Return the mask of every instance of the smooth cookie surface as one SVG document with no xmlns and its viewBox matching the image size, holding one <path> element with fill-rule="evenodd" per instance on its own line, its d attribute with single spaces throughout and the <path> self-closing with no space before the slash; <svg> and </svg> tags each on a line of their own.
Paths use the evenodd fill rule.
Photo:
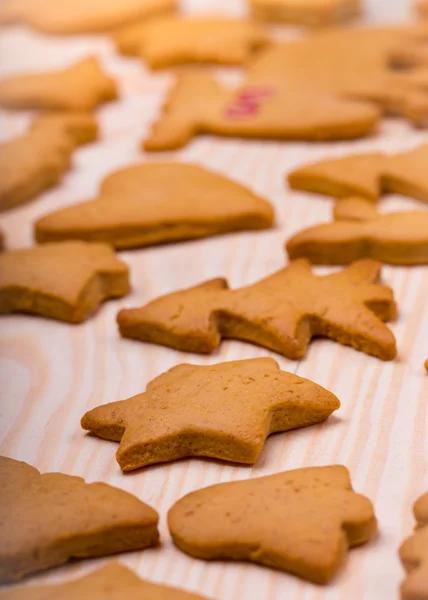
<svg viewBox="0 0 428 600">
<path fill-rule="evenodd" d="M 376 520 L 371 502 L 365 497 L 353 492 L 347 468 L 340 466 L 301 469 L 249 480 L 215 485 L 189 494 L 177 502 L 170 510 L 168 516 L 168 525 L 175 544 L 184 552 L 201 559 L 222 559 L 249 560 L 282 570 L 316 583 L 328 583 L 339 569 L 345 558 L 348 548 L 365 543 L 373 536 L 376 530 Z"/>
<path fill-rule="evenodd" d="M 146 246 L 179 240 L 205 237 L 232 231 L 265 229 L 273 226 L 274 214 L 270 204 L 244 187 L 222 176 L 195 165 L 176 163 L 157 163 L 132 166 L 109 176 L 102 183 L 99 196 L 95 200 L 70 206 L 43 217 L 36 222 L 35 233 L 38 242 L 78 239 L 107 242 L 118 248 Z"/>
<path fill-rule="evenodd" d="M 86 484 L 83 479 L 57 473 L 40 474 L 38 470 L 25 463 L 0 456 L 0 472 L 2 484 L 0 494 L 0 535 L 2 542 L 0 549 L 0 582 L 10 582 L 19 580 L 32 573 L 65 563 L 72 558 L 88 558 L 144 548 L 158 544 L 158 515 L 152 508 L 126 492 L 103 483 Z"/>
<path fill-rule="evenodd" d="M 265 440 L 270 433 L 289 430 L 315 424 L 325 419 L 340 406 L 339 400 L 331 393 L 310 381 L 282 371 L 274 360 L 267 358 L 230 362 L 209 366 L 179 365 L 149 383 L 146 392 L 123 401 L 100 406 L 85 414 L 82 420 L 82 427 L 103 438 L 121 442 L 116 456 L 119 464 L 125 472 L 154 463 L 167 462 L 185 457 L 202 456 L 249 464 L 255 463 L 262 452 Z"/>
<path fill-rule="evenodd" d="M 130 288 L 128 266 L 116 257 L 111 247 L 105 244 L 93 244 L 78 241 L 53 244 L 27 249 L 10 251 L 0 254 L 0 314 L 20 312 L 38 315 L 79 324 L 89 317 L 105 299 L 125 296 Z"/>
<path fill-rule="evenodd" d="M 384 323 L 395 316 L 396 309 L 391 288 L 378 284 L 381 268 L 380 263 L 370 260 L 357 261 L 341 272 L 326 276 L 314 276 L 308 261 L 300 259 L 274 274 L 252 285 L 231 291 L 225 279 L 215 279 L 185 290 L 174 292 L 154 300 L 142 308 L 124 309 L 118 314 L 118 324 L 122 336 L 160 344 L 191 352 L 210 353 L 219 346 L 222 338 L 246 340 L 275 351 L 291 359 L 299 359 L 305 354 L 313 336 L 323 336 L 386 360 L 392 360 L 396 354 L 396 344 L 393 334 Z"/>
<path fill-rule="evenodd" d="M 378 213 L 371 202 L 358 198 L 348 198 L 337 203 L 335 212 L 336 222 L 317 225 L 299 232 L 288 241 L 286 246 L 289 257 L 293 259 L 304 257 L 316 264 L 347 264 L 360 258 L 373 258 L 387 263 L 409 265 L 428 264 L 428 212 L 418 211 L 406 211 L 383 214 Z"/>
<path fill-rule="evenodd" d="M 44 73 L 16 76 L 0 81 L 0 106 L 13 109 L 69 110 L 88 111 L 92 110 L 101 103 L 115 99 L 118 95 L 116 85 L 113 79 L 105 74 L 96 58 L 87 58 L 66 69 Z"/>
</svg>

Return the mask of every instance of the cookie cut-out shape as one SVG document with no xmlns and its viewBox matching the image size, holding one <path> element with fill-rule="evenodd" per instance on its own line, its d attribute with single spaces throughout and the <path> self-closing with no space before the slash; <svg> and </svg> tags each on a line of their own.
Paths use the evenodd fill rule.
<svg viewBox="0 0 428 600">
<path fill-rule="evenodd" d="M 135 55 L 143 58 L 152 69 L 156 69 L 188 63 L 209 63 L 227 65 L 239 65 L 245 63 L 253 52 L 265 46 L 269 41 L 269 37 L 261 27 L 249 21 L 229 19 L 216 17 L 205 17 L 192 16 L 188 17 L 174 16 L 169 16 L 126 27 L 115 34 L 114 38 L 119 51 L 124 54 Z"/>
<path fill-rule="evenodd" d="M 335 29 L 289 43 L 273 45 L 257 57 L 249 68 L 247 76 L 249 80 L 267 83 L 279 80 L 287 83 L 290 89 L 300 90 L 300 95 L 309 94 L 315 104 L 318 96 L 324 96 L 331 101 L 338 98 L 344 101 L 360 102 L 365 106 L 377 107 L 386 115 L 390 114 L 407 119 L 417 126 L 425 127 L 428 123 L 428 93 L 427 89 L 428 65 L 397 72 L 392 66 L 392 58 L 398 46 L 402 48 L 413 47 L 417 43 L 423 44 L 420 27 L 392 27 L 382 28 Z M 309 99 L 305 108 L 311 115 Z M 355 52 L 356 47 L 360 48 L 362 52 Z"/>
<path fill-rule="evenodd" d="M 401 596 L 403 600 L 424 600 L 428 599 L 428 494 L 425 494 L 415 503 L 414 512 L 418 528 L 416 532 L 401 545 L 400 552 L 400 557 L 404 567 L 408 574 L 406 579 L 401 586 Z"/>
<path fill-rule="evenodd" d="M 0 549 L 0 582 L 4 583 L 19 580 L 32 573 L 60 565 L 73 558 L 92 558 L 157 545 L 159 537 L 157 529 L 158 515 L 153 509 L 130 494 L 103 483 L 86 484 L 82 478 L 56 473 L 40 474 L 38 470 L 25 463 L 0 456 L 0 472 L 2 484 L 0 494 L 0 535 L 2 542 Z"/>
<path fill-rule="evenodd" d="M 290 259 L 307 258 L 314 264 L 325 264 L 340 265 L 347 264 L 361 258 L 372 258 L 391 264 L 409 265 L 428 264 L 428 212 L 418 211 L 396 212 L 385 214 L 378 213 L 373 204 L 364 199 L 350 198 L 339 201 L 336 205 L 335 218 L 340 219 L 332 223 L 316 225 L 298 233 L 287 242 L 286 247 Z"/>
<path fill-rule="evenodd" d="M 23 23 L 43 32 L 61 35 L 107 31 L 139 19 L 144 19 L 175 10 L 178 0 L 63 0 L 59 2 L 55 0 L 3 0 L 0 5 L 0 25 Z"/>
<path fill-rule="evenodd" d="M 96 58 L 87 58 L 64 70 L 18 76 L 0 81 L 0 106 L 5 108 L 20 109 L 67 110 L 90 111 L 100 104 L 117 98 L 118 94 L 115 82 L 112 78 L 104 74 L 99 63 Z"/>
<path fill-rule="evenodd" d="M 323 26 L 347 20 L 357 16 L 362 12 L 362 7 L 361 0 L 250 0 L 250 6 L 253 17 L 260 20 L 272 22 L 283 22 L 300 25 L 311 26 Z"/>
<path fill-rule="evenodd" d="M 78 145 L 90 142 L 97 138 L 98 128 L 95 119 L 88 113 L 73 112 L 75 113 L 53 113 L 38 117 L 34 120 L 28 133 L 22 136 L 0 144 L 0 212 L 11 209 L 34 199 L 43 192 L 59 183 L 62 177 L 71 167 L 71 156 Z"/>
<path fill-rule="evenodd" d="M 210 353 L 219 347 L 222 337 L 245 340 L 275 351 L 291 359 L 300 359 L 306 352 L 313 336 L 324 336 L 385 360 L 392 360 L 396 354 L 396 346 L 393 334 L 383 322 L 395 317 L 396 310 L 392 289 L 378 284 L 382 264 L 371 260 L 357 261 L 341 272 L 326 276 L 315 276 L 307 259 L 299 259 L 285 268 L 254 284 L 235 290 L 229 290 L 226 279 L 214 279 L 188 289 L 168 294 L 141 308 L 121 310 L 117 316 L 121 336 L 164 345 L 191 352 Z"/>
<path fill-rule="evenodd" d="M 428 204 L 428 175 L 426 167 L 428 163 L 428 144 L 424 144 L 410 151 L 394 155 L 373 154 L 353 155 L 341 158 L 320 161 L 297 169 L 288 176 L 290 188 L 340 198 L 350 196 L 360 196 L 374 202 L 384 193 L 395 193 L 410 197 Z"/>
<path fill-rule="evenodd" d="M 196 165 L 177 163 L 138 164 L 108 176 L 103 182 L 98 199 L 61 209 L 38 220 L 35 227 L 37 242 L 55 241 L 74 238 L 107 242 L 118 248 L 146 246 L 179 240 L 205 237 L 233 231 L 266 229 L 273 225 L 274 215 L 270 204 L 242 186 L 218 174 L 206 170 Z"/>
<path fill-rule="evenodd" d="M 383 29 L 334 30 L 283 44 L 272 44 L 250 64 L 243 85 L 236 89 L 223 86 L 207 73 L 189 73 L 180 76 L 168 94 L 161 113 L 144 143 L 144 148 L 149 151 L 172 150 L 183 146 L 199 134 L 263 139 L 306 140 L 314 141 L 358 138 L 373 132 L 383 113 L 399 115 L 422 127 L 428 123 L 428 67 L 396 72 L 390 67 L 391 57 L 398 45 L 412 44 L 421 35 L 416 28 L 391 28 Z M 355 48 L 365 49 L 355 53 Z"/>
<path fill-rule="evenodd" d="M 21 586 L 0 594 L 0 600 L 50 600 L 54 598 L 62 600 L 75 600 L 79 598 L 83 600 L 120 600 L 124 598 L 131 600 L 208 600 L 204 597 L 181 589 L 153 583 L 139 578 L 133 571 L 118 563 L 110 563 L 105 566 L 81 578 L 56 585 L 32 586 Z"/>
<path fill-rule="evenodd" d="M 332 393 L 310 381 L 280 370 L 278 364 L 271 358 L 260 358 L 206 366 L 180 365 L 163 374 L 148 384 L 146 392 L 126 400 L 100 406 L 85 414 L 81 422 L 83 428 L 102 438 L 121 442 L 116 457 L 122 470 L 129 471 L 151 464 L 172 461 L 184 457 L 201 456 L 254 465 L 260 455 L 268 435 L 315 424 L 324 420 L 340 407 L 340 402 Z"/>
<path fill-rule="evenodd" d="M 0 314 L 20 312 L 39 315 L 73 323 L 80 323 L 89 317 L 105 299 L 125 296 L 130 288 L 128 266 L 116 257 L 111 247 L 105 244 L 94 244 L 77 241 L 69 242 L 48 244 L 35 248 L 11 251 L 0 254 Z"/>
<path fill-rule="evenodd" d="M 377 526 L 372 504 L 367 498 L 353 491 L 348 470 L 341 466 L 305 468 L 250 480 L 225 483 L 208 487 L 189 494 L 178 501 L 168 512 L 168 525 L 175 544 L 184 552 L 200 559 L 221 559 L 248 560 L 288 572 L 315 583 L 326 584 L 332 579 L 344 561 L 349 548 L 367 542 L 375 534 Z"/>
<path fill-rule="evenodd" d="M 324 95 L 317 98 L 315 103 L 288 85 L 281 79 L 268 83 L 249 81 L 236 90 L 221 86 L 211 75 L 201 72 L 181 74 L 169 93 L 161 115 L 143 144 L 145 151 L 174 150 L 187 144 L 194 136 L 205 133 L 227 137 L 295 140 L 302 139 L 314 141 L 358 138 L 371 131 L 379 118 L 377 109 L 353 101 L 328 98 Z"/>
</svg>

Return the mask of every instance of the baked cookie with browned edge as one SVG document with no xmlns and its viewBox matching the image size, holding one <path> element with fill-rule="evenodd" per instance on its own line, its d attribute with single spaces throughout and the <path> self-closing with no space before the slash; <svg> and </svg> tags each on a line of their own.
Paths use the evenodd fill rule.
<svg viewBox="0 0 428 600">
<path fill-rule="evenodd" d="M 77 146 L 88 143 L 96 139 L 98 134 L 98 126 L 93 116 L 88 113 L 75 112 L 69 113 L 57 112 L 37 117 L 33 122 L 28 133 L 22 136 L 0 144 L 0 212 L 14 208 L 32 200 L 45 191 L 59 183 L 62 177 L 71 167 L 71 158 Z"/>
<path fill-rule="evenodd" d="M 270 357 L 217 364 L 211 366 L 179 365 L 158 377 L 148 384 L 146 392 L 123 401 L 102 405 L 86 413 L 81 422 L 83 428 L 103 438 L 120 442 L 116 457 L 122 470 L 129 471 L 151 464 L 172 461 L 180 458 L 200 456 L 253 465 L 262 452 L 265 440 L 270 433 L 286 431 L 315 424 L 327 419 L 340 405 L 339 400 L 330 392 L 310 381 L 280 370 L 278 364 Z"/>
<path fill-rule="evenodd" d="M 359 198 L 347 198 L 336 203 L 334 213 L 335 221 L 331 223 L 321 224 L 300 231 L 287 242 L 286 247 L 290 259 L 307 258 L 314 264 L 343 265 L 362 258 L 372 258 L 387 263 L 401 265 L 413 265 L 428 264 L 428 211 L 402 211 L 383 214 L 378 212 L 372 202 Z"/>
<path fill-rule="evenodd" d="M 40 247 L 5 252 L 0 254 L 0 314 L 20 312 L 38 315 L 72 323 L 79 323 L 85 320 L 107 299 L 121 297 L 127 294 L 130 288 L 128 266 L 116 257 L 111 247 L 106 244 L 72 241 L 68 242 L 48 244 Z"/>
<path fill-rule="evenodd" d="M 40 474 L 38 470 L 25 463 L 0 456 L 0 474 L 2 483 L 0 493 L 0 537 L 2 541 L 0 548 L 0 582 L 5 583 L 19 580 L 30 574 L 62 564 L 73 558 L 91 558 L 153 546 L 158 543 L 158 515 L 152 508 L 128 493 L 103 483 L 86 484 L 82 478 L 56 473 Z"/>
<path fill-rule="evenodd" d="M 342 271 L 326 276 L 316 276 L 307 260 L 299 258 L 285 268 L 254 284 L 235 290 L 229 289 L 226 279 L 214 279 L 190 288 L 165 295 L 140 308 L 121 310 L 117 316 L 121 336 L 164 345 L 190 352 L 211 353 L 219 346 L 222 338 L 245 340 L 275 351 L 291 359 L 300 359 L 306 352 L 313 336 L 324 336 L 384 360 L 392 360 L 396 355 L 396 343 L 392 332 L 383 322 L 391 319 L 397 314 L 392 289 L 380 284 L 381 263 L 371 260 L 356 261 Z"/>
<path fill-rule="evenodd" d="M 270 204 L 246 188 L 223 176 L 195 165 L 179 163 L 152 163 L 132 166 L 112 174 L 103 181 L 98 198 L 61 209 L 38 220 L 35 225 L 35 236 L 39 243 L 72 239 L 107 242 L 117 248 L 127 248 L 147 246 L 180 240 L 200 238 L 234 231 L 267 229 L 273 226 L 274 212 Z"/>
<path fill-rule="evenodd" d="M 12 77 L 0 81 L 0 107 L 15 109 L 64 110 L 90 111 L 94 109 L 100 104 L 117 98 L 118 94 L 115 81 L 104 73 L 97 59 L 92 57 L 84 59 L 76 64 L 63 70 L 17 76 Z"/>
<path fill-rule="evenodd" d="M 200 64 L 243 65 L 255 51 L 259 50 L 269 43 L 269 37 L 262 27 L 249 21 L 224 18 L 217 16 L 190 16 L 186 17 L 172 15 L 127 26 L 114 34 L 113 38 L 119 51 L 123 54 L 137 56 L 144 60 L 151 69 L 158 69 L 186 64 Z"/>
<path fill-rule="evenodd" d="M 101 0 L 60 0 L 3 0 L 0 5 L 0 25 L 22 23 L 46 33 L 63 35 L 85 33 L 105 32 L 135 21 L 161 15 L 174 10 L 177 6 L 177 0 Z"/>
<path fill-rule="evenodd" d="M 330 466 L 298 469 L 264 477 L 215 485 L 191 493 L 175 503 L 168 513 L 168 525 L 175 544 L 184 552 L 198 558 L 207 560 L 220 559 L 247 560 L 288 572 L 315 583 L 326 584 L 332 579 L 343 563 L 349 548 L 368 542 L 376 532 L 376 520 L 371 502 L 366 497 L 353 492 L 348 470 L 342 466 Z"/>
</svg>

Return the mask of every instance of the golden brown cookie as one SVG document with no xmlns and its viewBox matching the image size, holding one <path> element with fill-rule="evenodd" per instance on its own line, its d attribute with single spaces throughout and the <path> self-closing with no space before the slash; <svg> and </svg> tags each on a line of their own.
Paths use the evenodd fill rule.
<svg viewBox="0 0 428 600">
<path fill-rule="evenodd" d="M 289 89 L 300 90 L 301 98 L 306 93 L 310 97 L 302 100 L 306 116 L 315 111 L 318 97 L 325 97 L 326 103 L 339 97 L 346 106 L 346 101 L 359 102 L 361 107 L 378 107 L 383 113 L 403 117 L 418 126 L 426 126 L 428 122 L 428 94 L 427 90 L 428 64 L 415 69 L 411 68 L 400 72 L 392 68 L 392 58 L 398 46 L 404 50 L 421 41 L 421 27 L 391 27 L 389 28 L 377 28 L 335 29 L 286 44 L 273 45 L 258 56 L 250 67 L 247 76 L 248 80 L 267 83 L 281 80 L 287 83 Z M 355 48 L 359 48 L 360 52 L 355 52 Z"/>
<path fill-rule="evenodd" d="M 0 212 L 10 209 L 32 200 L 46 190 L 58 184 L 63 174 L 70 169 L 72 155 L 77 146 L 94 140 L 97 136 L 97 124 L 94 118 L 88 113 L 75 112 L 46 114 L 35 119 L 28 133 L 22 136 L 0 144 Z"/>
<path fill-rule="evenodd" d="M 168 94 L 162 111 L 144 143 L 144 148 L 149 151 L 176 149 L 185 145 L 196 135 L 207 133 L 220 136 L 267 139 L 308 140 L 312 141 L 359 138 L 373 132 L 383 113 L 399 115 L 421 126 L 428 123 L 428 94 L 427 90 L 428 66 L 399 72 L 390 67 L 391 58 L 398 45 L 413 44 L 421 35 L 416 28 L 391 28 L 381 29 L 334 30 L 287 43 L 271 45 L 249 65 L 244 83 L 238 88 L 225 87 L 207 73 L 188 73 L 180 76 Z"/>
<path fill-rule="evenodd" d="M 21 586 L 0 594 L 0 600 L 53 600 L 74 600 L 78 599 L 87 600 L 130 600 L 204 600 L 204 597 L 180 589 L 148 582 L 139 578 L 133 571 L 118 563 L 108 563 L 107 565 L 81 578 L 57 585 L 33 586 Z"/>
<path fill-rule="evenodd" d="M 373 154 L 361 155 L 353 155 L 341 158 L 320 161 L 297 169 L 287 177 L 291 188 L 336 197 L 360 196 L 375 201 L 384 193 L 398 193 L 428 203 L 428 175 L 426 167 L 428 163 L 428 144 L 424 144 L 410 151 L 394 155 Z"/>
<path fill-rule="evenodd" d="M 184 552 L 201 559 L 221 559 L 248 560 L 289 572 L 312 582 L 324 584 L 331 580 L 344 561 L 348 548 L 365 543 L 375 534 L 377 526 L 372 504 L 367 498 L 353 491 L 348 470 L 341 466 L 305 468 L 250 480 L 218 484 L 189 494 L 177 502 L 170 510 L 168 516 L 168 525 L 175 544 Z"/>
<path fill-rule="evenodd" d="M 0 582 L 17 581 L 32 573 L 62 564 L 73 558 L 90 558 L 149 547 L 157 544 L 159 537 L 157 529 L 158 515 L 152 508 L 126 492 L 103 483 L 86 484 L 83 479 L 57 473 L 40 474 L 38 470 L 25 463 L 0 456 L 1 495 L 0 510 Z"/>
<path fill-rule="evenodd" d="M 341 272 L 326 276 L 314 276 L 308 261 L 301 259 L 253 285 L 230 291 L 226 279 L 214 279 L 188 289 L 168 294 L 140 308 L 121 310 L 117 316 L 121 336 L 159 344 L 191 352 L 210 353 L 219 346 L 222 338 L 245 340 L 275 351 L 291 359 L 300 359 L 306 352 L 313 336 L 324 336 L 385 360 L 392 360 L 396 355 L 395 337 L 383 322 L 395 317 L 396 309 L 392 289 L 379 284 L 381 264 L 371 260 L 357 261 Z"/>
<path fill-rule="evenodd" d="M 122 470 L 129 471 L 151 464 L 172 461 L 184 457 L 201 456 L 254 465 L 261 453 L 268 434 L 313 425 L 324 420 L 340 407 L 340 402 L 332 393 L 310 381 L 280 370 L 278 364 L 270 357 L 217 364 L 212 366 L 179 365 L 149 383 L 146 392 L 123 401 L 100 406 L 85 414 L 81 422 L 83 428 L 102 438 L 121 442 L 116 457 Z"/>
<path fill-rule="evenodd" d="M 125 263 L 116 258 L 111 247 L 105 244 L 94 244 L 77 241 L 48 244 L 35 248 L 11 251 L 0 254 L 0 314 L 20 312 L 34 314 L 73 323 L 80 323 L 89 317 L 105 299 L 125 296 L 130 289 L 128 268 Z"/>
<path fill-rule="evenodd" d="M 104 74 L 97 59 L 92 57 L 85 59 L 74 65 L 64 70 L 44 73 L 16 76 L 0 81 L 0 106 L 7 108 L 20 109 L 66 110 L 90 111 L 101 103 L 115 99 L 118 95 L 116 85 L 112 78 Z"/>
<path fill-rule="evenodd" d="M 417 10 L 420 16 L 423 17 L 428 18 L 428 0 L 417 0 L 416 5 Z"/>
<path fill-rule="evenodd" d="M 292 189 L 331 196 L 337 198 L 346 198 L 352 196 L 360 196 L 369 200 L 376 201 L 381 193 L 381 184 L 380 173 L 387 157 L 379 153 L 368 154 L 356 155 L 324 160 L 301 167 L 290 173 L 288 177 L 289 184 Z"/>
<path fill-rule="evenodd" d="M 404 567 L 408 574 L 406 579 L 401 586 L 401 598 L 404 600 L 426 600 L 428 597 L 428 494 L 424 494 L 416 503 L 414 507 L 414 511 L 418 529 L 414 534 L 403 543 L 400 549 L 400 557 Z"/>
<path fill-rule="evenodd" d="M 428 372 L 428 359 L 426 360 L 424 365 L 427 372 Z"/>
<path fill-rule="evenodd" d="M 246 62 L 253 52 L 265 46 L 269 41 L 269 37 L 261 27 L 248 21 L 215 17 L 195 16 L 185 17 L 172 15 L 129 26 L 117 32 L 114 36 L 117 47 L 121 53 L 139 56 L 146 61 L 150 68 L 155 69 L 189 63 L 209 63 L 227 65 L 240 65 Z"/>
<path fill-rule="evenodd" d="M 283 22 L 300 25 L 313 26 L 323 26 L 347 20 L 359 15 L 362 11 L 362 7 L 361 0 L 250 0 L 250 6 L 253 17 L 260 20 L 274 22 Z"/>
<path fill-rule="evenodd" d="M 379 118 L 377 109 L 361 103 L 323 95 L 308 101 L 308 91 L 295 90 L 280 78 L 268 83 L 249 81 L 236 90 L 224 87 L 209 74 L 202 72 L 180 74 L 168 96 L 162 112 L 142 147 L 147 151 L 174 150 L 187 144 L 194 136 L 205 133 L 226 137 L 292 140 L 304 139 L 314 141 L 358 138 L 372 131 Z"/>
<path fill-rule="evenodd" d="M 341 199 L 336 205 L 335 222 L 317 225 L 301 231 L 294 236 L 287 242 L 286 247 L 290 259 L 306 258 L 315 264 L 347 264 L 360 258 L 372 258 L 391 264 L 409 265 L 428 264 L 428 212 L 418 211 L 395 212 L 386 214 L 378 213 L 371 202 L 360 198 Z"/>
<path fill-rule="evenodd" d="M 0 5 L 0 24 L 23 23 L 44 32 L 63 35 L 70 34 L 107 31 L 137 20 L 159 15 L 175 9 L 177 4 L 177 0 L 101 0 L 60 0 L 3 0 Z"/>
<path fill-rule="evenodd" d="M 94 200 L 61 209 L 38 220 L 35 226 L 35 234 L 38 242 L 56 241 L 74 238 L 95 241 L 105 241 L 118 248 L 146 246 L 179 240 L 205 237 L 232 231 L 266 229 L 273 225 L 274 218 L 273 209 L 269 203 L 242 186 L 222 176 L 195 165 L 179 163 L 155 163 L 132 166 L 107 177 L 102 184 L 99 196 Z"/>
</svg>

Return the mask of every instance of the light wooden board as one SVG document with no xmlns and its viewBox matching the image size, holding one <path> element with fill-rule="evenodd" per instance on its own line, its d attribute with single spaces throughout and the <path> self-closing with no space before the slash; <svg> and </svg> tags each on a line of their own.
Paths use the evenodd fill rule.
<svg viewBox="0 0 428 600">
<path fill-rule="evenodd" d="M 80 150 L 75 156 L 75 166 L 61 185 L 31 204 L 1 216 L 9 249 L 32 245 L 32 221 L 52 210 L 93 196 L 102 177 L 113 170 L 138 161 L 173 159 L 201 164 L 247 185 L 271 200 L 277 211 L 277 229 L 268 232 L 239 234 L 120 254 L 131 266 L 133 291 L 125 300 L 105 304 L 94 319 L 78 327 L 26 316 L 3 317 L 0 321 L 1 454 L 32 463 L 43 472 L 57 470 L 82 476 L 89 481 L 102 480 L 132 492 L 158 510 L 161 516 L 162 548 L 120 557 L 122 561 L 146 578 L 198 591 L 219 600 L 263 599 L 324 600 L 390 600 L 398 597 L 398 585 L 403 576 L 396 549 L 414 525 L 410 507 L 417 496 L 428 489 L 428 428 L 427 419 L 428 379 L 422 365 L 428 354 L 428 268 L 384 268 L 384 280 L 395 289 L 401 315 L 392 327 L 398 339 L 399 358 L 388 364 L 329 341 L 314 341 L 305 359 L 296 363 L 245 343 L 224 341 L 219 352 L 209 358 L 119 339 L 114 317 L 120 307 L 140 305 L 158 295 L 217 276 L 226 276 L 234 287 L 250 283 L 285 265 L 284 240 L 301 228 L 330 218 L 331 201 L 287 190 L 283 175 L 302 163 L 323 157 L 376 149 L 398 152 L 428 140 L 427 131 L 416 131 L 401 121 L 385 121 L 377 138 L 338 144 L 269 143 L 201 138 L 176 154 L 149 156 L 141 154 L 138 146 L 155 114 L 172 77 L 168 73 L 152 75 L 137 61 L 118 57 L 108 40 L 100 38 L 47 38 L 20 28 L 10 28 L 0 35 L 0 60 L 3 74 L 61 67 L 91 53 L 101 58 L 107 70 L 119 80 L 122 98 L 99 111 L 103 140 Z M 325 424 L 290 433 L 271 436 L 255 468 L 244 468 L 202 460 L 185 460 L 123 476 L 114 459 L 116 444 L 85 436 L 78 423 L 86 409 L 139 393 L 152 378 L 181 361 L 202 364 L 269 355 L 277 359 L 281 367 L 311 379 L 338 394 L 343 407 Z M 344 569 L 328 588 L 320 588 L 275 571 L 251 565 L 201 562 L 190 558 L 174 549 L 166 527 L 166 513 L 173 502 L 185 493 L 213 483 L 258 476 L 307 465 L 323 465 L 344 463 L 351 471 L 356 490 L 368 495 L 374 502 L 380 525 L 380 536 L 369 545 L 352 551 Z M 369 7 L 372 22 L 393 21 L 409 16 L 409 3 L 402 0 L 373 0 Z M 53 582 L 91 570 L 101 561 L 91 561 L 60 568 L 30 581 Z M 30 115 L 0 114 L 3 139 L 24 131 Z M 227 11 L 238 14 L 244 2 L 193 0 L 187 8 Z M 397 197 L 382 201 L 384 210 L 422 205 Z"/>
</svg>

